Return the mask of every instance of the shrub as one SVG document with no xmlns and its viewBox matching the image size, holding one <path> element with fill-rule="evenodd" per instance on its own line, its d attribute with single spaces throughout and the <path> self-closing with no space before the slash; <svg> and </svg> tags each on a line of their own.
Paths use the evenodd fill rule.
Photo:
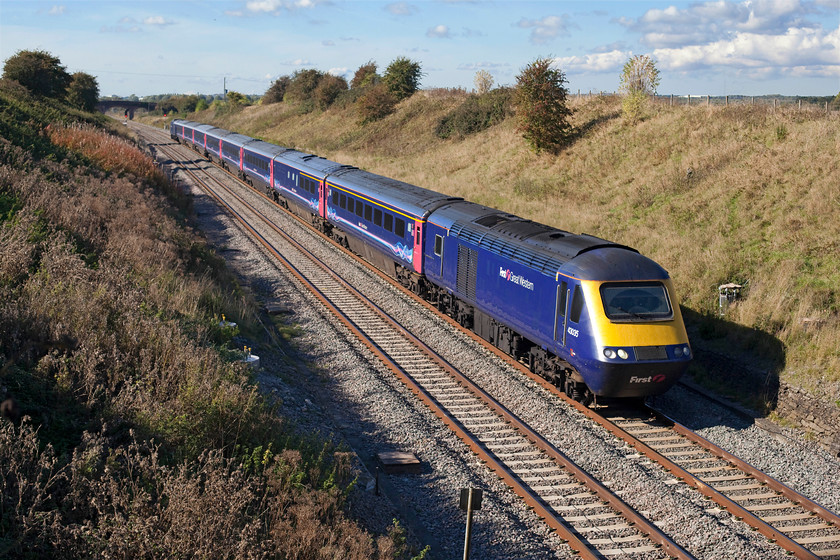
<svg viewBox="0 0 840 560">
<path fill-rule="evenodd" d="M 325 110 L 329 108 L 335 101 L 340 94 L 348 90 L 348 86 L 346 80 L 342 77 L 327 74 L 319 82 L 313 93 L 318 109 Z"/>
<path fill-rule="evenodd" d="M 374 85 L 382 78 L 376 72 L 377 67 L 376 63 L 372 61 L 368 61 L 367 63 L 359 67 L 351 80 L 350 87 L 352 89 L 363 88 Z"/>
<path fill-rule="evenodd" d="M 659 72 L 651 58 L 646 55 L 637 55 L 630 58 L 624 65 L 621 77 L 620 90 L 626 94 L 622 104 L 623 112 L 626 120 L 634 123 L 644 118 L 649 96 L 654 94 L 660 82 Z"/>
<path fill-rule="evenodd" d="M 488 72 L 484 70 L 479 70 L 474 77 L 474 83 L 477 94 L 481 95 L 485 94 L 491 90 L 494 82 L 492 75 Z"/>
<path fill-rule="evenodd" d="M 419 81 L 423 74 L 421 70 L 420 64 L 405 57 L 399 57 L 392 62 L 386 70 L 383 80 L 389 92 L 396 97 L 397 101 L 407 98 L 416 92 L 419 86 Z"/>
<path fill-rule="evenodd" d="M 286 90 L 284 101 L 297 104 L 299 105 L 301 111 L 308 112 L 312 111 L 315 107 L 314 93 L 318 85 L 325 75 L 323 72 L 313 69 L 297 70 L 292 76 Z"/>
<path fill-rule="evenodd" d="M 95 77 L 89 74 L 82 72 L 77 72 L 73 74 L 72 79 L 67 91 L 67 102 L 74 107 L 84 111 L 92 112 L 96 109 L 96 105 L 99 97 L 99 89 L 97 81 Z"/>
<path fill-rule="evenodd" d="M 460 105 L 442 119 L 436 128 L 437 136 L 444 139 L 456 136 L 463 137 L 480 131 L 499 123 L 512 114 L 511 103 L 512 92 L 506 88 L 501 88 L 481 95 L 471 95 Z"/>
<path fill-rule="evenodd" d="M 572 113 L 566 103 L 568 93 L 563 84 L 567 82 L 562 71 L 551 67 L 553 62 L 551 58 L 542 58 L 530 63 L 517 77 L 515 96 L 519 121 L 519 130 L 530 147 L 537 153 L 544 150 L 554 154 L 558 153 L 571 137 L 572 129 L 569 119 Z"/>
<path fill-rule="evenodd" d="M 392 113 L 398 101 L 398 100 L 387 88 L 384 84 L 378 84 L 367 89 L 357 101 L 357 105 L 361 124 L 366 124 L 383 118 Z"/>
<path fill-rule="evenodd" d="M 57 98 L 62 98 L 71 82 L 71 77 L 61 63 L 60 59 L 45 51 L 37 50 L 32 51 L 21 50 L 5 61 L 3 78 L 15 80 L 25 87 L 33 94 Z"/>
<path fill-rule="evenodd" d="M 622 113 L 625 119 L 631 123 L 635 123 L 641 120 L 645 117 L 649 99 L 648 95 L 642 92 L 631 92 L 624 96 L 622 100 Z"/>
<path fill-rule="evenodd" d="M 266 92 L 262 99 L 263 104 L 282 103 L 291 79 L 288 75 L 284 75 L 275 80 Z"/>
</svg>

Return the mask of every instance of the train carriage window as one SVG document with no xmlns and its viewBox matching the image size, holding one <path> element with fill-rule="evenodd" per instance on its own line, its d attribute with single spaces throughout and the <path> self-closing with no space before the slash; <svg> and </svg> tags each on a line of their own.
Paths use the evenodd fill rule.
<svg viewBox="0 0 840 560">
<path fill-rule="evenodd" d="M 374 218 L 373 220 L 375 225 L 379 227 L 382 227 L 383 223 L 383 214 L 381 209 L 375 207 L 374 212 Z"/>
<path fill-rule="evenodd" d="M 365 204 L 364 213 L 364 219 L 369 222 L 371 221 L 372 211 L 372 207 L 369 205 Z"/>
<path fill-rule="evenodd" d="M 405 237 L 405 221 L 400 218 L 395 218 L 395 224 L 394 233 L 399 237 Z"/>
<path fill-rule="evenodd" d="M 340 206 L 340 200 L 338 191 L 333 190 L 332 193 L 332 202 L 333 206 Z"/>
<path fill-rule="evenodd" d="M 443 246 L 443 237 L 440 235 L 436 235 L 435 237 L 434 254 L 439 257 L 442 256 Z"/>
<path fill-rule="evenodd" d="M 577 284 L 574 289 L 569 317 L 570 320 L 575 323 L 579 323 L 584 306 L 584 299 L 581 287 Z"/>
<path fill-rule="evenodd" d="M 355 205 L 355 213 L 358 217 L 362 217 L 364 213 L 364 203 L 360 200 L 356 200 Z"/>
<path fill-rule="evenodd" d="M 387 231 L 392 232 L 393 232 L 393 216 L 390 214 L 386 213 L 384 216 L 384 227 Z"/>
<path fill-rule="evenodd" d="M 343 209 L 347 209 L 347 198 L 345 194 L 344 193 L 340 193 L 340 207 Z"/>
</svg>

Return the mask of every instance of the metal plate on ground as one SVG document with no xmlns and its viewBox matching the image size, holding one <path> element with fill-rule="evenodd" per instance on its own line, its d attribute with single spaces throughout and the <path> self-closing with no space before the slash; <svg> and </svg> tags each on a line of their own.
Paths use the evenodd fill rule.
<svg viewBox="0 0 840 560">
<path fill-rule="evenodd" d="M 377 458 L 382 466 L 383 472 L 390 474 L 420 474 L 420 461 L 413 453 L 407 452 L 393 451 L 391 452 L 382 452 L 377 454 Z"/>
</svg>

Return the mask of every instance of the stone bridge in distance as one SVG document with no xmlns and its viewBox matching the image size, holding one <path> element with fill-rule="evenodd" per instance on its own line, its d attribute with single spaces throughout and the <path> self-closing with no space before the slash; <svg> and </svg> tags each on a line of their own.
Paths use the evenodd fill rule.
<svg viewBox="0 0 840 560">
<path fill-rule="evenodd" d="M 133 101 L 125 100 L 102 100 L 97 103 L 96 109 L 106 114 L 110 109 L 117 108 L 123 109 L 128 112 L 129 119 L 133 119 L 135 110 L 140 109 L 144 109 L 148 111 L 152 111 L 156 109 L 157 105 L 155 102 Z"/>
</svg>

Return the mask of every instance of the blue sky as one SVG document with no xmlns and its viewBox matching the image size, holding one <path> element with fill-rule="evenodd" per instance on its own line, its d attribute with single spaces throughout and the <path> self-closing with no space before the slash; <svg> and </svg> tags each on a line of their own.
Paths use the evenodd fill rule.
<svg viewBox="0 0 840 560">
<path fill-rule="evenodd" d="M 142 95 L 165 93 L 220 93 L 223 87 L 248 94 L 263 94 L 275 78 L 309 67 L 351 78 L 356 69 L 370 60 L 377 63 L 380 73 L 397 57 L 407 57 L 422 64 L 422 87 L 472 87 L 477 70 L 489 71 L 497 85 L 512 85 L 521 69 L 536 58 L 551 57 L 565 74 L 569 91 L 617 91 L 622 66 L 633 54 L 651 55 L 661 73 L 660 93 L 686 95 L 834 95 L 840 92 L 840 0 L 589 1 L 373 0 L 105 0 L 0 0 L 0 59 L 5 60 L 19 50 L 43 49 L 60 58 L 70 72 L 85 71 L 97 77 L 102 95 Z"/>
</svg>

